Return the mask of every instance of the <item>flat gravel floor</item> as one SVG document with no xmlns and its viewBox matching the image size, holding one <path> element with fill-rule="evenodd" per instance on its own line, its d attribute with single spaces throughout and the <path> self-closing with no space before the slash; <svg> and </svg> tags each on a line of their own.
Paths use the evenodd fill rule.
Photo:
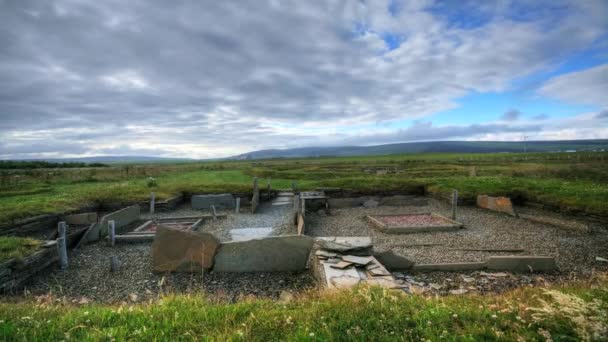
<svg viewBox="0 0 608 342">
<path fill-rule="evenodd" d="M 554 256 L 561 271 L 587 273 L 594 269 L 608 269 L 608 265 L 594 261 L 597 256 L 608 258 L 608 227 L 595 224 L 592 233 L 572 232 L 544 224 L 537 223 L 474 207 L 459 207 L 457 221 L 464 223 L 464 228 L 458 231 L 405 234 L 399 235 L 382 233 L 374 229 L 366 220 L 365 215 L 403 214 L 433 212 L 449 217 L 451 211 L 450 206 L 435 200 L 429 200 L 429 206 L 360 208 L 334 209 L 329 216 L 322 212 L 306 214 L 306 234 L 313 236 L 371 236 L 375 246 L 388 248 L 407 256 L 418 263 L 439 263 L 485 261 L 489 255 L 541 255 Z M 524 249 L 522 253 L 504 252 L 467 251 L 459 250 L 467 248 Z"/>
</svg>

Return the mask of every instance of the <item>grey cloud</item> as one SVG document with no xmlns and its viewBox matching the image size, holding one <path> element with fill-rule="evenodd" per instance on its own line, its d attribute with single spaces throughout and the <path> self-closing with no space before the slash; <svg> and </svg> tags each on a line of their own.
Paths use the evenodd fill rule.
<svg viewBox="0 0 608 342">
<path fill-rule="evenodd" d="M 535 120 L 545 120 L 549 118 L 550 117 L 546 114 L 540 114 L 533 116 L 532 119 Z"/>
<path fill-rule="evenodd" d="M 608 109 L 605 109 L 600 112 L 596 114 L 595 118 L 598 119 L 608 119 Z"/>
<path fill-rule="evenodd" d="M 271 124 L 297 128 L 301 122 L 314 122 L 343 131 L 350 124 L 361 125 L 407 119 L 418 119 L 455 106 L 454 100 L 470 92 L 499 91 L 508 87 L 512 79 L 541 69 L 557 58 L 585 47 L 606 31 L 595 18 L 605 7 L 588 9 L 574 1 L 572 14 L 547 25 L 553 19 L 542 16 L 523 22 L 508 19 L 508 14 L 474 29 L 458 29 L 414 3 L 403 3 L 395 17 L 388 10 L 389 2 L 263 1 L 146 1 L 0 0 L 0 137 L 12 140 L 4 149 L 7 155 L 18 155 L 22 145 L 42 146 L 48 137 L 70 141 L 65 144 L 51 144 L 57 153 L 75 154 L 98 151 L 94 148 L 116 148 L 116 152 L 133 153 L 147 144 L 167 147 L 150 149 L 151 153 L 189 153 L 207 156 L 208 145 L 238 150 L 306 144 L 332 139 L 310 132 L 286 133 Z M 391 51 L 382 50 L 385 45 L 377 32 L 392 32 L 404 38 L 399 48 Z M 45 130 L 45 137 L 33 142 L 20 139 L 20 135 Z M 356 23 L 367 27 L 369 33 L 364 40 L 352 30 Z M 350 135 L 342 132 L 332 137 L 348 139 Z M 125 143 L 132 144 L 131 149 L 117 148 Z M 349 124 L 337 124 L 347 119 Z"/>
<path fill-rule="evenodd" d="M 521 116 L 521 112 L 517 110 L 513 109 L 506 111 L 501 117 L 501 120 L 508 121 L 515 121 L 519 120 L 520 116 Z"/>
</svg>

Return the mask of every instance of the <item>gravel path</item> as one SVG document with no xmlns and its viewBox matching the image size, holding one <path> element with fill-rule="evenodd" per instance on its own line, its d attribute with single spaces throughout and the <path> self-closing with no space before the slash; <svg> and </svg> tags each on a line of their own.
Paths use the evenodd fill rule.
<svg viewBox="0 0 608 342">
<path fill-rule="evenodd" d="M 375 246 L 390 248 L 407 256 L 419 263 L 434 263 L 483 261 L 490 255 L 505 255 L 516 254 L 511 252 L 489 252 L 456 250 L 465 248 L 524 249 L 523 255 L 543 255 L 554 256 L 561 270 L 567 272 L 588 273 L 594 269 L 608 269 L 608 265 L 594 261 L 596 256 L 608 257 L 608 227 L 594 226 L 593 233 L 588 234 L 568 231 L 548 225 L 537 223 L 474 207 L 459 207 L 457 220 L 465 224 L 465 228 L 454 232 L 433 232 L 398 235 L 384 234 L 372 228 L 365 218 L 366 215 L 381 215 L 435 212 L 445 216 L 451 214 L 450 206 L 438 201 L 430 200 L 427 207 L 388 207 L 336 209 L 328 216 L 322 212 L 306 214 L 306 234 L 313 236 L 371 236 Z"/>
<path fill-rule="evenodd" d="M 56 270 L 39 275 L 30 281 L 27 289 L 33 295 L 51 294 L 77 301 L 84 297 L 88 300 L 106 302 L 143 301 L 156 298 L 163 293 L 196 293 L 203 292 L 213 295 L 214 299 L 224 299 L 232 302 L 244 296 L 254 295 L 259 297 L 278 298 L 282 291 L 296 292 L 315 287 L 314 281 L 309 272 L 294 273 L 288 272 L 262 273 L 221 273 L 213 272 L 204 274 L 172 273 L 157 274 L 152 272 L 151 244 L 119 244 L 112 248 L 103 243 L 89 244 L 70 254 L 70 265 L 67 271 L 63 272 Z M 113 255 L 117 255 L 121 263 L 119 272 L 111 274 L 109 257 Z"/>
</svg>

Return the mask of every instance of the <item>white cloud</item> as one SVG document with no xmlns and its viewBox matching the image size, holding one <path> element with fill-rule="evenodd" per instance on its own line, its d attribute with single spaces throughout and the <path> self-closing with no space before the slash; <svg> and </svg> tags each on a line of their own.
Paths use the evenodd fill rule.
<svg viewBox="0 0 608 342">
<path fill-rule="evenodd" d="M 547 81 L 539 90 L 539 94 L 555 98 L 566 102 L 584 104 L 603 106 L 608 106 L 608 64 L 604 64 L 598 66 L 580 71 L 564 74 L 553 78 Z"/>
</svg>

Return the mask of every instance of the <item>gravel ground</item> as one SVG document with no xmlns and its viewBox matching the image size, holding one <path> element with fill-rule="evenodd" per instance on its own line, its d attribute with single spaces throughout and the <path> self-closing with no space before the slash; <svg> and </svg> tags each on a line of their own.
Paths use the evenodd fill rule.
<svg viewBox="0 0 608 342">
<path fill-rule="evenodd" d="M 390 227 L 393 226 L 400 227 L 405 226 L 412 227 L 425 226 L 429 226 L 450 225 L 450 223 L 440 218 L 429 215 L 404 215 L 402 216 L 375 216 L 374 218 L 381 222 Z"/>
<path fill-rule="evenodd" d="M 33 295 L 53 294 L 74 301 L 86 300 L 112 303 L 126 301 L 143 301 L 157 298 L 160 294 L 173 293 L 198 293 L 203 292 L 213 295 L 213 299 L 235 301 L 244 296 L 253 295 L 259 297 L 278 298 L 282 291 L 296 292 L 315 287 L 314 281 L 309 272 L 294 273 L 286 272 L 262 273 L 222 273 L 212 272 L 203 274 L 173 273 L 152 273 L 151 244 L 120 244 L 113 247 L 106 246 L 103 242 L 82 247 L 75 252 L 70 253 L 70 265 L 67 271 L 63 272 L 56 270 L 39 275 L 30 281 L 27 290 Z M 119 272 L 110 273 L 110 258 L 113 254 L 118 257 L 121 264 Z"/>
<path fill-rule="evenodd" d="M 365 218 L 366 215 L 383 215 L 434 212 L 446 216 L 450 215 L 450 205 L 431 199 L 427 207 L 390 207 L 335 209 L 329 216 L 322 212 L 306 214 L 306 234 L 313 236 L 371 236 L 375 246 L 388 248 L 407 256 L 418 263 L 438 263 L 483 261 L 490 255 L 508 255 L 516 253 L 507 252 L 462 251 L 457 249 L 467 248 L 524 249 L 523 255 L 543 255 L 554 256 L 561 270 L 565 272 L 588 273 L 594 270 L 608 270 L 608 264 L 595 261 L 596 256 L 608 258 L 608 228 L 592 224 L 593 232 L 588 234 L 568 231 L 545 224 L 536 223 L 483 209 L 472 207 L 459 207 L 457 221 L 464 223 L 465 228 L 457 231 L 443 232 L 430 232 L 399 235 L 382 233 L 372 228 Z"/>
</svg>

